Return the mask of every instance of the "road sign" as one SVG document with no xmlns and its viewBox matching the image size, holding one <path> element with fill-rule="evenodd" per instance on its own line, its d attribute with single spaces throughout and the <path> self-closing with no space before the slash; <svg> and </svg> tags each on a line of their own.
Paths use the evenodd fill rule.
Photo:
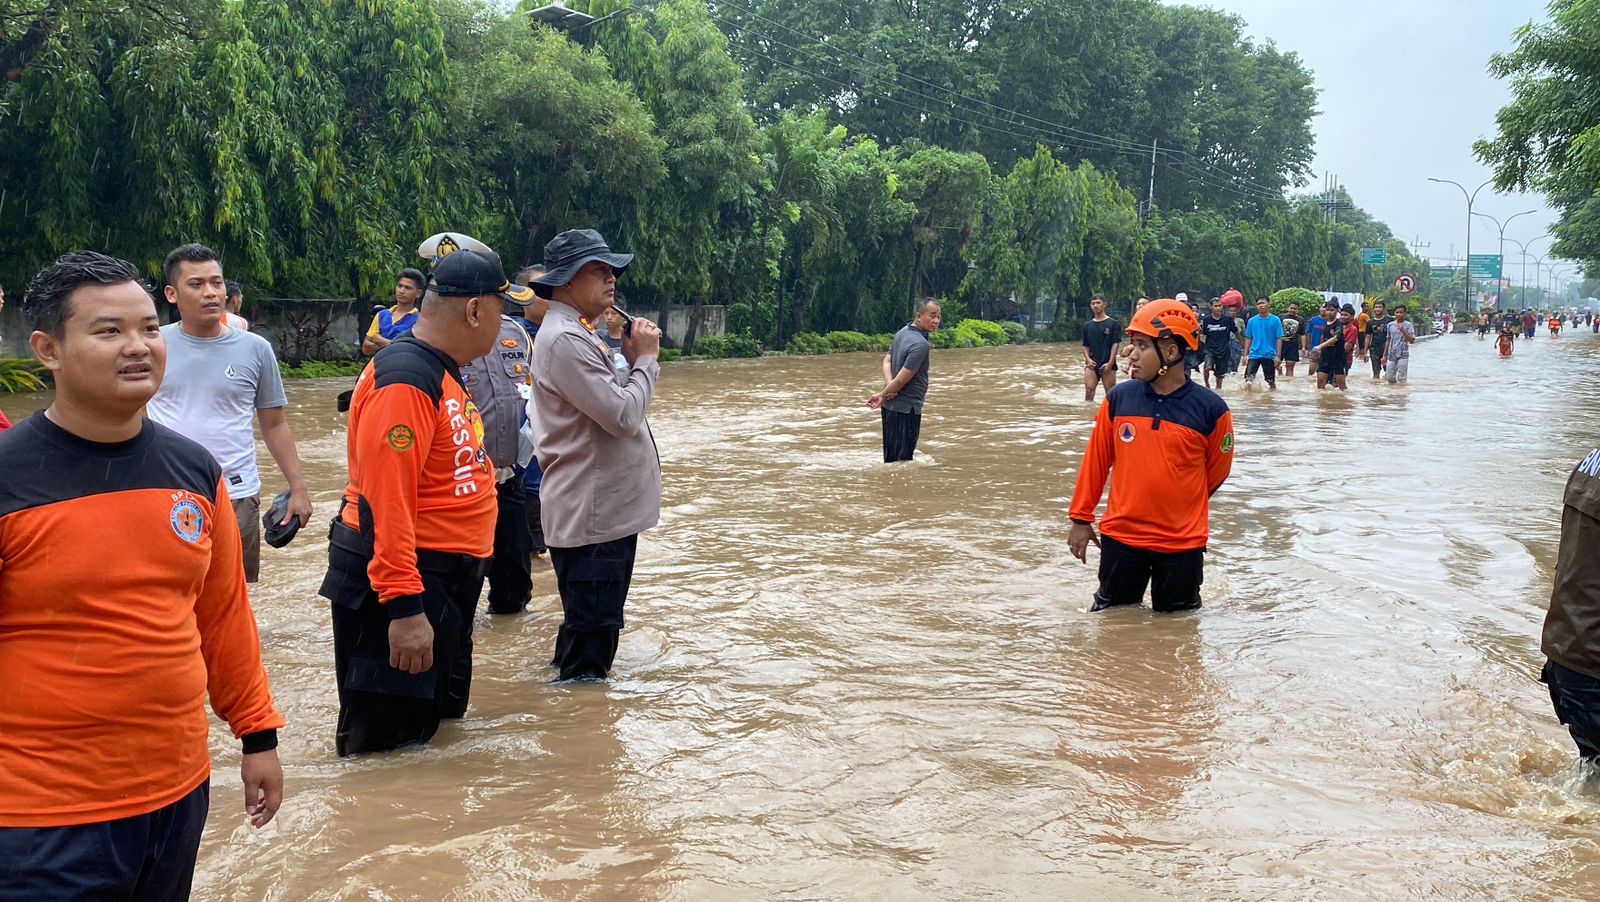
<svg viewBox="0 0 1600 902">
<path fill-rule="evenodd" d="M 1502 255 L 1476 254 L 1469 257 L 1469 276 L 1474 279 L 1500 279 L 1502 275 Z"/>
<path fill-rule="evenodd" d="M 1408 295 L 1416 290 L 1416 282 L 1414 276 L 1407 274 L 1402 274 L 1396 278 L 1394 283 L 1397 290 Z"/>
<path fill-rule="evenodd" d="M 1449 280 L 1454 278 L 1458 272 L 1458 268 L 1454 267 L 1440 267 L 1436 266 L 1431 268 L 1430 273 L 1431 278 L 1437 280 Z"/>
<path fill-rule="evenodd" d="M 1387 263 L 1388 259 L 1388 253 L 1386 249 L 1380 248 L 1362 248 L 1360 251 L 1360 260 L 1363 265 L 1383 265 Z"/>
</svg>

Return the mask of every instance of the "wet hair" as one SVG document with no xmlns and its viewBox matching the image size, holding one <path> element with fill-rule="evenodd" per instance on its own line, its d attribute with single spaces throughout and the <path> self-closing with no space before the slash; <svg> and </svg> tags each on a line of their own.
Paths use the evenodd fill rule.
<svg viewBox="0 0 1600 902">
<path fill-rule="evenodd" d="M 921 315 L 927 312 L 931 306 L 942 306 L 937 298 L 933 297 L 925 297 L 917 306 L 916 311 L 916 315 Z"/>
<path fill-rule="evenodd" d="M 1270 297 L 1266 295 L 1261 295 L 1255 299 L 1257 303 L 1264 301 L 1268 302 L 1270 306 L 1271 301 Z"/>
<path fill-rule="evenodd" d="M 30 282 L 24 293 L 21 304 L 26 319 L 33 330 L 47 333 L 58 339 L 63 337 L 65 324 L 72 312 L 69 302 L 76 289 L 85 284 L 114 285 L 139 281 L 138 271 L 129 261 L 92 251 L 75 251 L 62 256 L 39 272 Z"/>
<path fill-rule="evenodd" d="M 1351 304 L 1347 303 L 1340 308 L 1341 312 L 1349 313 L 1354 316 L 1355 312 L 1355 308 Z"/>
<path fill-rule="evenodd" d="M 242 296 L 242 289 L 239 283 L 233 280 L 225 280 L 225 287 L 226 297 L 230 300 Z"/>
<path fill-rule="evenodd" d="M 176 275 L 183 263 L 195 263 L 216 262 L 221 263 L 221 258 L 213 249 L 197 243 L 188 243 L 173 249 L 166 257 L 164 263 L 164 276 L 166 283 L 170 285 L 175 283 Z"/>
<path fill-rule="evenodd" d="M 1103 302 L 1107 301 L 1104 295 L 1100 293 L 1096 293 L 1091 296 L 1091 302 L 1097 300 Z"/>
<path fill-rule="evenodd" d="M 1406 305 L 1402 304 L 1397 304 L 1394 309 L 1395 312 L 1406 312 L 1407 310 Z"/>
<path fill-rule="evenodd" d="M 417 286 L 419 290 L 427 288 L 428 282 L 428 278 L 419 270 L 415 268 L 405 268 L 397 275 L 397 282 L 401 280 L 410 280 Z"/>
</svg>

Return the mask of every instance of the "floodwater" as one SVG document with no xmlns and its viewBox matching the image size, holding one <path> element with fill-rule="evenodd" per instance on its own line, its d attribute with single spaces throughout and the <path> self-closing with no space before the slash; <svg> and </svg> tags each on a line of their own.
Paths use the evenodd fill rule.
<svg viewBox="0 0 1600 902">
<path fill-rule="evenodd" d="M 253 836 L 241 813 L 236 745 L 216 726 L 214 806 L 196 878 L 197 899 L 726 900 L 773 899 L 1568 899 L 1600 896 L 1600 801 L 1577 794 L 1573 751 L 1537 682 L 1537 637 L 1555 560 L 1561 488 L 1573 464 L 1599 443 L 1600 337 L 1576 332 L 1519 344 L 1510 362 L 1470 335 L 1417 344 L 1410 387 L 1373 386 L 1357 369 L 1348 394 L 1316 393 L 1302 374 L 1273 395 L 1229 381 L 1239 449 L 1233 477 L 1214 498 L 1204 611 L 1160 618 L 1145 609 L 1086 614 L 1095 572 L 1066 553 L 1065 510 L 1094 409 L 1082 400 L 1076 346 L 937 351 L 920 455 L 911 466 L 881 465 L 877 415 L 862 406 L 878 370 L 877 355 L 668 364 L 652 420 L 665 468 L 664 522 L 644 538 L 613 681 L 559 686 L 546 663 L 560 613 L 551 573 L 541 561 L 529 614 L 478 618 L 476 683 L 467 719 L 445 725 L 429 747 L 341 762 L 333 753 L 335 701 L 327 603 L 315 597 L 325 553 L 316 528 L 266 558 L 254 602 L 274 691 L 289 722 L 281 743 L 289 790 L 276 824 Z M 321 518 L 332 515 L 345 472 L 342 421 L 332 401 L 348 379 L 291 384 L 291 417 Z M 266 492 L 282 487 L 269 461 Z"/>
</svg>

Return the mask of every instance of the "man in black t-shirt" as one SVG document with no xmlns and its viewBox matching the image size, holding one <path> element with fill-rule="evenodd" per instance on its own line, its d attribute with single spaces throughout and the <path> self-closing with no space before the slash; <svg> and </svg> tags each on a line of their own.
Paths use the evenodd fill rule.
<svg viewBox="0 0 1600 902">
<path fill-rule="evenodd" d="M 1374 381 L 1378 380 L 1381 376 L 1385 358 L 1389 324 L 1394 322 L 1394 318 L 1388 314 L 1385 301 L 1374 302 L 1372 314 L 1368 321 L 1366 329 L 1366 349 L 1364 353 L 1369 356 Z"/>
<path fill-rule="evenodd" d="M 1226 313 L 1218 297 L 1211 301 L 1210 314 L 1201 319 L 1203 366 L 1203 383 L 1209 387 L 1211 377 L 1215 376 L 1217 389 L 1221 390 L 1223 377 L 1230 371 L 1231 340 L 1240 333 L 1237 321 Z"/>
<path fill-rule="evenodd" d="M 1104 295 L 1096 294 L 1091 298 L 1090 305 L 1094 318 L 1083 326 L 1084 385 L 1086 401 L 1094 402 L 1097 388 L 1103 385 L 1108 393 L 1116 382 L 1117 370 L 1115 363 L 1122 336 L 1122 327 L 1116 320 L 1105 315 L 1106 303 Z"/>
</svg>

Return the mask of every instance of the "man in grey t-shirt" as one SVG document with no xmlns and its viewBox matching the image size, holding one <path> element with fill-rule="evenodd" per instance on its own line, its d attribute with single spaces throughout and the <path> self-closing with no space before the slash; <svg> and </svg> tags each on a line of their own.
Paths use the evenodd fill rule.
<svg viewBox="0 0 1600 902">
<path fill-rule="evenodd" d="M 928 387 L 931 349 L 929 335 L 938 329 L 942 318 L 942 310 L 937 300 L 928 297 L 919 304 L 914 320 L 896 333 L 889 352 L 882 361 L 884 388 L 868 400 L 868 406 L 882 411 L 884 459 L 886 463 L 912 460 L 920 432 L 921 413 Z"/>
<path fill-rule="evenodd" d="M 272 347 L 262 336 L 229 327 L 222 322 L 227 294 L 220 261 L 215 252 L 197 243 L 177 247 L 166 259 L 166 296 L 178 309 L 182 321 L 160 329 L 169 351 L 163 383 L 147 406 L 147 417 L 205 446 L 223 468 L 226 487 L 241 529 L 247 582 L 255 582 L 259 574 L 261 520 L 259 510 L 260 479 L 252 420 L 259 418 L 264 443 L 282 471 L 291 493 L 284 524 L 297 515 L 304 526 L 310 522 L 312 507 L 294 441 L 284 413 L 287 399 Z"/>
</svg>

